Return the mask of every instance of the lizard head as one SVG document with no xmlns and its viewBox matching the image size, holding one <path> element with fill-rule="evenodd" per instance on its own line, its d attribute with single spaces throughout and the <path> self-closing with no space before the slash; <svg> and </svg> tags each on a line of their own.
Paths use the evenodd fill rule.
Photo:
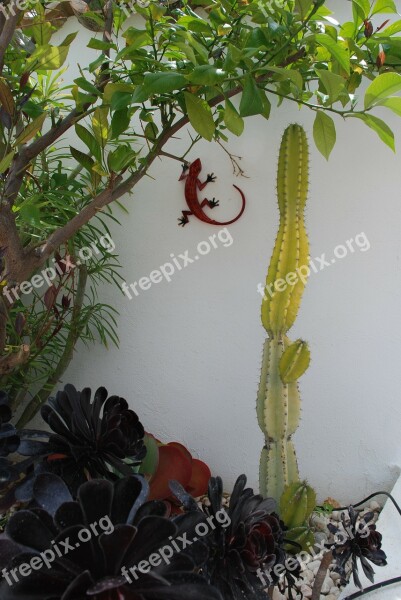
<svg viewBox="0 0 401 600">
<path fill-rule="evenodd" d="M 196 160 L 192 162 L 189 168 L 189 174 L 192 176 L 198 176 L 202 169 L 202 164 L 200 159 L 196 159 Z"/>
</svg>

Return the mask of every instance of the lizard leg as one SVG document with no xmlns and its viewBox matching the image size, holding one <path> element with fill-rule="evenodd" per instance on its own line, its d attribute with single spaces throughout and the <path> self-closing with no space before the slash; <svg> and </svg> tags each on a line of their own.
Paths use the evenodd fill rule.
<svg viewBox="0 0 401 600">
<path fill-rule="evenodd" d="M 211 200 L 209 200 L 205 198 L 201 204 L 201 208 L 203 208 L 206 206 L 210 207 L 208 208 L 213 208 L 217 206 L 219 206 L 219 200 L 215 200 L 215 198 L 214 198 Z"/>
<path fill-rule="evenodd" d="M 201 182 L 198 178 L 197 181 L 197 186 L 199 190 L 202 190 L 207 184 L 211 182 L 215 182 L 216 178 L 216 176 L 212 173 L 207 175 L 207 179 L 203 182 Z"/>
<path fill-rule="evenodd" d="M 182 164 L 182 172 L 179 178 L 179 181 L 181 181 L 187 178 L 188 174 L 187 173 L 188 167 L 189 169 L 188 164 L 184 164 L 186 163 Z"/>
<path fill-rule="evenodd" d="M 186 211 L 182 211 L 182 217 L 178 219 L 179 223 L 179 225 L 184 227 L 189 221 L 189 216 L 193 215 L 194 214 L 190 211 L 184 210 Z"/>
</svg>

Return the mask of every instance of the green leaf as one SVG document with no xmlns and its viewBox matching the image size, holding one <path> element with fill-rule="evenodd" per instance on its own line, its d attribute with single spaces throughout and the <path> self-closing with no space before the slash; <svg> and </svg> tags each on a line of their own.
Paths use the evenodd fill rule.
<svg viewBox="0 0 401 600">
<path fill-rule="evenodd" d="M 24 105 L 23 109 L 25 114 L 33 119 L 37 117 L 41 114 L 43 113 L 43 109 L 40 104 L 37 104 L 31 101 L 27 101 Z"/>
<path fill-rule="evenodd" d="M 151 435 L 146 433 L 143 439 L 144 444 L 146 447 L 146 455 L 141 464 L 139 469 L 139 473 L 148 477 L 152 476 L 156 473 L 159 462 L 159 450 L 158 445 L 155 438 Z"/>
<path fill-rule="evenodd" d="M 133 95 L 132 93 L 116 91 L 113 95 L 111 99 L 111 111 L 117 111 L 126 108 L 132 103 L 132 99 Z"/>
<path fill-rule="evenodd" d="M 92 168 L 92 172 L 97 174 L 103 177 L 103 176 L 107 178 L 108 174 L 100 163 L 96 162 L 93 166 Z"/>
<path fill-rule="evenodd" d="M 128 129 L 130 122 L 130 118 L 129 114 L 128 109 L 122 109 L 114 112 L 111 121 L 111 129 L 112 139 L 116 138 Z"/>
<path fill-rule="evenodd" d="M 401 75 L 394 72 L 384 73 L 377 76 L 368 87 L 366 90 L 364 102 L 365 109 L 369 109 L 380 101 L 396 92 L 401 90 Z"/>
<path fill-rule="evenodd" d="M 226 126 L 230 132 L 237 136 L 241 135 L 244 129 L 244 122 L 242 118 L 238 113 L 234 106 L 230 100 L 226 99 L 225 105 L 224 118 L 224 122 Z"/>
<path fill-rule="evenodd" d="M 350 117 L 358 118 L 362 120 L 369 127 L 379 135 L 380 139 L 394 151 L 395 151 L 394 133 L 386 123 L 382 120 L 370 114 L 351 114 Z"/>
<path fill-rule="evenodd" d="M 37 45 L 44 46 L 42 45 L 48 44 L 52 36 L 53 30 L 52 26 L 51 26 L 50 22 L 43 21 L 42 23 L 38 24 L 34 24 L 32 27 L 32 35 Z"/>
<path fill-rule="evenodd" d="M 3 158 L 0 162 L 0 174 L 4 173 L 9 167 L 11 163 L 15 153 L 15 150 L 13 150 L 4 157 Z"/>
<path fill-rule="evenodd" d="M 25 222 L 35 227 L 40 227 L 40 219 L 41 215 L 39 207 L 31 203 L 25 203 L 21 208 L 19 212 L 20 218 Z"/>
<path fill-rule="evenodd" d="M 87 45 L 88 48 L 98 50 L 103 50 L 105 51 L 111 49 L 116 49 L 116 45 L 109 42 L 105 42 L 102 40 L 94 38 L 91 38 L 88 44 Z"/>
<path fill-rule="evenodd" d="M 265 91 L 263 89 L 259 89 L 258 91 L 262 101 L 263 107 L 261 114 L 264 118 L 268 120 L 270 116 L 271 108 L 271 104 L 267 96 Z"/>
<path fill-rule="evenodd" d="M 270 72 L 276 73 L 281 76 L 278 78 L 281 80 L 290 80 L 300 91 L 303 87 L 303 79 L 301 74 L 299 71 L 295 70 L 278 67 L 269 66 L 267 69 Z"/>
<path fill-rule="evenodd" d="M 46 118 L 47 114 L 43 113 L 38 117 L 31 122 L 21 133 L 17 138 L 14 143 L 15 146 L 22 144 L 26 144 L 30 140 L 40 131 Z"/>
<path fill-rule="evenodd" d="M 340 94 L 345 88 L 345 82 L 344 78 L 330 71 L 326 70 L 319 69 L 315 69 L 316 72 L 326 91 L 329 98 L 330 103 L 335 102 Z"/>
<path fill-rule="evenodd" d="M 121 145 L 108 155 L 107 162 L 110 170 L 117 173 L 125 168 L 134 160 L 136 156 L 135 152 L 125 145 Z"/>
<path fill-rule="evenodd" d="M 91 94 L 101 96 L 101 93 L 96 86 L 87 80 L 83 77 L 80 77 L 76 79 L 75 78 L 74 82 L 78 87 Z"/>
<path fill-rule="evenodd" d="M 368 18 L 370 10 L 370 4 L 369 0 L 352 0 L 352 5 L 354 18 L 354 22 L 357 23 L 362 21 Z"/>
<path fill-rule="evenodd" d="M 375 34 L 375 39 L 378 39 L 384 43 L 393 43 L 395 42 L 394 38 L 390 39 L 395 33 L 399 33 L 401 30 L 401 20 L 398 20 L 388 26 L 381 32 Z M 397 37 L 396 40 L 400 40 Z"/>
<path fill-rule="evenodd" d="M 388 14 L 393 13 L 397 13 L 397 8 L 395 4 L 394 0 L 376 0 L 375 4 L 374 4 L 372 12 L 372 16 L 379 13 L 384 13 Z"/>
<path fill-rule="evenodd" d="M 256 83 L 252 77 L 249 74 L 245 79 L 243 90 L 240 103 L 239 111 L 241 116 L 244 117 L 260 114 L 263 112 L 264 106 L 261 98 L 259 92 L 259 88 L 257 87 Z"/>
<path fill-rule="evenodd" d="M 186 86 L 188 82 L 185 76 L 180 74 L 169 72 L 159 72 L 157 73 L 149 73 L 145 75 L 143 86 L 143 90 L 149 95 L 163 93 L 168 93 Z"/>
<path fill-rule="evenodd" d="M 123 93 L 128 93 L 133 94 L 135 87 L 135 85 L 122 82 L 109 83 L 105 86 L 103 96 L 103 104 L 110 104 L 112 99 L 113 95 L 118 92 Z"/>
<path fill-rule="evenodd" d="M 377 103 L 377 106 L 383 106 L 393 111 L 396 115 L 401 116 L 401 97 L 389 97 Z"/>
<path fill-rule="evenodd" d="M 99 161 L 101 160 L 101 148 L 99 144 L 93 135 L 84 127 L 80 124 L 78 122 L 75 126 L 76 133 L 81 140 L 88 148 L 93 156 Z"/>
<path fill-rule="evenodd" d="M 88 171 L 91 172 L 94 164 L 94 160 L 87 154 L 84 153 L 79 150 L 74 148 L 75 147 L 70 146 L 70 152 L 74 159 Z"/>
<path fill-rule="evenodd" d="M 46 45 L 38 48 L 27 60 L 26 65 L 27 70 L 57 70 L 63 65 L 68 55 L 69 47 L 65 46 L 53 47 L 55 46 Z"/>
<path fill-rule="evenodd" d="M 331 55 L 348 74 L 350 73 L 350 60 L 349 51 L 327 34 L 320 33 L 315 35 L 315 38 L 318 43 L 328 50 Z"/>
<path fill-rule="evenodd" d="M 75 32 L 68 34 L 64 39 L 59 45 L 60 46 L 70 46 L 71 44 L 76 38 L 78 34 L 78 32 Z"/>
<path fill-rule="evenodd" d="M 198 85 L 214 85 L 222 81 L 226 75 L 226 72 L 221 69 L 215 67 L 211 65 L 202 65 L 194 68 L 192 72 L 185 77 L 192 83 Z"/>
<path fill-rule="evenodd" d="M 317 111 L 313 128 L 313 134 L 315 143 L 317 148 L 324 157 L 328 160 L 336 141 L 336 131 L 333 119 L 325 113 L 321 111 Z"/>
<path fill-rule="evenodd" d="M 185 101 L 188 115 L 191 124 L 197 133 L 207 140 L 212 141 L 215 130 L 215 125 L 211 109 L 206 101 L 190 93 L 184 92 Z"/>
<path fill-rule="evenodd" d="M 42 45 L 37 48 L 28 59 L 25 66 L 25 70 L 55 70 L 61 68 L 67 57 L 70 45 L 75 39 L 77 35 L 77 31 L 68 35 L 58 47 L 52 46 L 48 44 Z"/>
<path fill-rule="evenodd" d="M 304 20 L 305 18 L 309 13 L 311 9 L 313 2 L 313 0 L 295 0 L 295 12 L 299 13 L 301 20 Z"/>
<path fill-rule="evenodd" d="M 94 133 L 96 140 L 101 147 L 101 149 L 105 147 L 108 140 L 109 132 L 109 126 L 107 116 L 108 110 L 105 106 L 96 108 L 92 118 L 92 125 Z"/>
<path fill-rule="evenodd" d="M 145 135 L 148 140 L 151 141 L 155 141 L 157 137 L 158 133 L 158 129 L 155 123 L 153 122 L 148 122 L 144 130 Z"/>
<path fill-rule="evenodd" d="M 127 41 L 127 45 L 129 48 L 134 50 L 143 46 L 150 44 L 152 40 L 149 34 L 146 30 L 138 29 L 130 27 L 124 32 L 123 36 Z M 121 55 L 123 51 L 119 53 Z"/>
<path fill-rule="evenodd" d="M 243 55 L 242 51 L 232 44 L 228 44 L 226 56 L 224 64 L 224 68 L 230 71 L 234 69 L 242 59 Z"/>
<path fill-rule="evenodd" d="M 132 99 L 133 104 L 134 103 L 141 103 L 147 100 L 150 94 L 145 90 L 143 85 L 138 85 L 135 89 Z"/>
</svg>

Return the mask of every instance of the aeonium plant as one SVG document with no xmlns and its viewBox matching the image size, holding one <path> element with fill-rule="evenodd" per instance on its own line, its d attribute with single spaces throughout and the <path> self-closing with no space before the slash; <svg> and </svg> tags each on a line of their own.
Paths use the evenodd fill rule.
<svg viewBox="0 0 401 600">
<path fill-rule="evenodd" d="M 29 507 L 13 515 L 0 539 L 0 564 L 3 574 L 0 590 L 2 600 L 81 600 L 85 598 L 98 600 L 222 600 L 220 595 L 199 573 L 207 555 L 205 546 L 196 552 L 180 552 L 146 571 L 140 565 L 152 555 L 161 558 L 161 549 L 171 545 L 171 541 L 184 532 L 191 531 L 199 520 L 196 514 L 181 515 L 177 520 L 167 518 L 168 514 L 164 502 L 147 502 L 148 485 L 143 477 L 133 475 L 113 482 L 97 479 L 82 484 L 74 497 L 60 477 L 53 474 L 40 474 L 34 482 L 32 501 Z"/>
<path fill-rule="evenodd" d="M 282 517 L 298 510 L 298 493 L 288 498 L 291 510 L 280 504 L 280 517 L 275 500 L 256 494 L 247 486 L 245 474 L 239 477 L 229 498 L 223 492 L 223 483 L 219 477 L 211 477 L 207 466 L 195 458 L 179 443 L 163 444 L 145 432 L 137 415 L 120 396 L 110 396 L 102 386 L 92 395 L 88 387 L 81 392 L 68 385 L 42 408 L 42 414 L 51 431 L 25 430 L 17 431 L 10 425 L 11 413 L 6 395 L 0 397 L 0 431 L 2 510 L 16 504 L 17 513 L 9 519 L 5 533 L 0 540 L 0 566 L 12 565 L 9 574 L 34 559 L 53 546 L 74 538 L 83 527 L 106 515 L 116 527 L 112 537 L 102 531 L 95 543 L 95 550 L 90 559 L 78 548 L 65 560 L 52 559 L 52 573 L 38 573 L 20 580 L 2 583 L 2 599 L 41 598 L 44 590 L 49 600 L 81 600 L 83 592 L 96 600 L 155 600 L 167 598 L 175 600 L 211 598 L 229 600 L 267 600 L 274 586 L 294 599 L 303 581 L 300 577 L 302 564 L 297 557 L 289 554 L 289 542 L 296 546 Z M 370 563 L 380 566 L 386 565 L 386 556 L 381 547 L 381 535 L 371 523 L 371 513 L 360 517 L 352 506 L 342 522 L 346 535 L 338 541 L 339 529 L 328 526 L 338 542 L 323 556 L 321 573 L 333 559 L 344 584 L 352 577 L 359 586 L 358 560 L 371 582 L 374 574 Z M 138 580 L 129 569 L 135 566 L 134 559 L 146 561 L 156 548 L 145 543 L 147 536 L 170 544 L 167 559 L 168 569 L 152 570 L 148 578 Z M 312 598 L 319 598 L 321 580 L 317 576 Z M 208 495 L 202 502 L 193 498 L 202 494 L 206 485 Z M 182 546 L 172 540 L 186 540 Z"/>
<path fill-rule="evenodd" d="M 206 464 L 192 456 L 185 447 L 178 443 L 163 444 L 150 434 L 146 434 L 138 415 L 129 407 L 125 399 L 115 395 L 108 396 L 107 390 L 103 387 L 98 388 L 93 396 L 89 387 L 78 392 L 73 385 L 68 384 L 41 408 L 41 416 L 51 431 L 26 429 L 18 431 L 7 422 L 12 418 L 6 393 L 0 401 L 0 452 L 4 457 L 17 450 L 19 460 L 3 459 L 0 489 L 3 493 L 0 503 L 2 509 L 8 508 L 17 501 L 26 502 L 31 499 L 35 477 L 40 473 L 49 472 L 59 475 L 65 481 L 72 493 L 76 493 L 80 485 L 88 480 L 101 477 L 112 481 L 140 471 L 151 483 L 150 499 L 172 499 L 168 484 L 171 479 L 176 479 L 192 494 L 199 496 L 205 493 L 211 473 Z"/>
</svg>

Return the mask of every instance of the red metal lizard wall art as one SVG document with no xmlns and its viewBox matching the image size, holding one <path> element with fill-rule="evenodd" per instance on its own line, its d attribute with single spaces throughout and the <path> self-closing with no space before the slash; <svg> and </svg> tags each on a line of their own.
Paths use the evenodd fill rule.
<svg viewBox="0 0 401 600">
<path fill-rule="evenodd" d="M 178 219 L 181 226 L 185 226 L 189 221 L 189 216 L 193 215 L 200 220 L 206 223 L 214 225 L 228 225 L 233 223 L 239 219 L 245 210 L 246 199 L 241 189 L 234 185 L 240 194 L 242 199 L 242 206 L 240 211 L 236 217 L 229 221 L 225 222 L 216 221 L 207 216 L 203 210 L 205 206 L 213 208 L 219 205 L 219 201 L 214 198 L 211 201 L 205 198 L 202 202 L 198 197 L 197 190 L 201 191 L 209 183 L 214 182 L 216 178 L 213 173 L 208 175 L 205 181 L 201 182 L 199 177 L 202 167 L 201 160 L 197 159 L 188 166 L 183 164 L 183 172 L 178 180 L 185 180 L 185 197 L 189 210 L 182 211 L 182 217 Z"/>
</svg>

